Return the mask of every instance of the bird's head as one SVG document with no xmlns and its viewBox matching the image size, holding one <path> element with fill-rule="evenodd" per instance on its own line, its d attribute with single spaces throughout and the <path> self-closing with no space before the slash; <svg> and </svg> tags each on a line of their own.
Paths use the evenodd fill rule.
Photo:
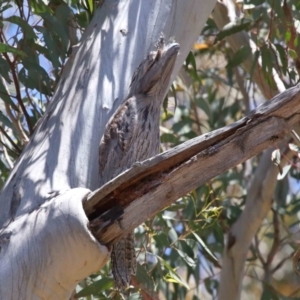
<svg viewBox="0 0 300 300">
<path fill-rule="evenodd" d="M 170 79 L 176 59 L 178 53 L 180 48 L 179 44 L 175 43 L 170 44 L 165 46 L 162 38 L 157 46 L 157 50 L 149 53 L 149 55 L 144 59 L 135 72 L 133 76 L 131 81 L 129 94 L 130 96 L 134 95 L 143 94 L 147 95 L 154 96 L 154 95 L 163 97 L 168 87 Z"/>
</svg>

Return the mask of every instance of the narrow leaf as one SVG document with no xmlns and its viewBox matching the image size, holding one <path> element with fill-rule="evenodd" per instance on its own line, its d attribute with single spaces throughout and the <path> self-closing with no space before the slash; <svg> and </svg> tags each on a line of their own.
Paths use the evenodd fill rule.
<svg viewBox="0 0 300 300">
<path fill-rule="evenodd" d="M 285 76 L 287 71 L 288 65 L 287 55 L 285 50 L 282 45 L 281 45 L 277 43 L 275 44 L 274 44 L 276 48 L 280 62 L 282 67 L 281 70 Z"/>
<path fill-rule="evenodd" d="M 238 32 L 245 30 L 247 30 L 250 28 L 252 21 L 251 19 L 242 18 L 229 23 L 224 26 L 222 30 L 218 33 L 215 39 L 214 44 L 220 41 L 226 37 Z"/>
<path fill-rule="evenodd" d="M 5 102 L 10 105 L 17 111 L 19 110 L 17 106 L 15 105 L 7 91 L 7 90 L 3 82 L 3 80 L 4 79 L 0 78 L 0 99 L 4 101 Z"/>
<path fill-rule="evenodd" d="M 22 30 L 24 34 L 25 38 L 30 39 L 34 39 L 36 38 L 36 34 L 35 34 L 33 29 L 32 28 L 28 23 L 18 16 L 12 16 L 6 19 L 5 20 L 12 23 L 17 24 Z"/>
<path fill-rule="evenodd" d="M 6 44 L 0 43 L 0 53 L 6 53 L 4 52 L 16 54 L 22 56 L 26 56 L 26 54 L 22 51 L 18 49 Z"/>
<path fill-rule="evenodd" d="M 88 286 L 86 287 L 76 294 L 76 297 L 84 297 L 92 295 L 96 295 L 100 292 L 104 290 L 110 289 L 114 284 L 113 280 L 112 278 L 104 277 L 94 282 Z"/>
<path fill-rule="evenodd" d="M 215 261 L 219 261 L 218 260 L 214 255 L 209 249 L 201 238 L 194 232 L 193 233 L 193 234 L 199 243 L 208 255 L 210 255 Z"/>
<path fill-rule="evenodd" d="M 171 90 L 172 90 L 175 102 L 174 112 L 176 110 L 178 101 L 177 100 L 176 90 L 174 84 L 171 85 Z"/>
<path fill-rule="evenodd" d="M 184 252 L 177 248 L 173 247 L 173 249 L 177 251 L 177 252 L 189 266 L 193 267 L 197 266 L 196 265 L 195 261 Z"/>
<path fill-rule="evenodd" d="M 251 54 L 251 50 L 250 46 L 244 46 L 238 50 L 230 60 L 227 65 L 226 68 L 232 69 L 233 68 L 239 65 L 247 59 Z"/>
<path fill-rule="evenodd" d="M 277 166 L 280 165 L 281 158 L 281 154 L 279 149 L 277 149 L 273 151 L 271 157 L 272 162 Z"/>
<path fill-rule="evenodd" d="M 252 79 L 253 74 L 254 70 L 256 67 L 258 60 L 258 59 L 260 55 L 260 51 L 258 50 L 256 50 L 253 55 L 253 60 L 250 71 L 250 78 Z"/>
<path fill-rule="evenodd" d="M 180 284 L 184 286 L 189 290 L 190 289 L 187 283 L 176 273 L 166 261 L 161 258 L 162 257 L 157 256 L 157 257 L 162 263 L 169 272 L 164 278 L 167 282 L 172 282 Z"/>
<path fill-rule="evenodd" d="M 298 153 L 300 152 L 300 149 L 298 145 L 291 143 L 288 144 L 288 145 L 290 149 L 291 150 Z"/>
<path fill-rule="evenodd" d="M 4 115 L 2 111 L 0 111 L 0 122 L 4 123 L 3 124 L 11 129 L 14 129 L 11 121 Z"/>
<path fill-rule="evenodd" d="M 148 291 L 154 291 L 154 284 L 152 279 L 149 275 L 145 268 L 138 263 L 137 264 L 137 269 L 136 276 L 139 282 L 142 283 L 143 287 Z"/>
</svg>

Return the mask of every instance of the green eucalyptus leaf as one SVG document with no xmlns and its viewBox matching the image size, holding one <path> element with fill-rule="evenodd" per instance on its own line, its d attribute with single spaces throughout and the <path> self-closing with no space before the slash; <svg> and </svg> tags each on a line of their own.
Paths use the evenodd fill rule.
<svg viewBox="0 0 300 300">
<path fill-rule="evenodd" d="M 6 4 L 2 3 L 2 5 L 0 2 L 0 13 L 5 12 L 7 10 L 12 7 L 12 5 L 8 3 Z"/>
<path fill-rule="evenodd" d="M 20 17 L 15 15 L 10 17 L 9 17 L 4 20 L 7 21 L 11 23 L 17 24 L 22 30 L 24 35 L 23 36 L 24 39 L 33 39 L 37 38 L 37 37 L 32 27 L 24 20 Z"/>
<path fill-rule="evenodd" d="M 244 46 L 237 51 L 230 60 L 227 65 L 226 68 L 231 69 L 239 65 L 245 61 L 251 54 L 251 50 L 250 46 L 246 45 L 248 46 Z"/>
<path fill-rule="evenodd" d="M 168 272 L 164 277 L 164 278 L 167 282 L 171 282 L 180 284 L 184 286 L 189 290 L 189 287 L 187 283 L 176 273 L 166 261 L 161 258 L 157 256 L 157 257 L 164 266 L 168 271 Z"/>
<path fill-rule="evenodd" d="M 10 70 L 10 68 L 6 60 L 4 59 L 0 56 L 0 75 L 9 83 L 11 83 L 12 82 L 9 76 Z"/>
<path fill-rule="evenodd" d="M 27 55 L 22 51 L 18 49 L 7 44 L 1 43 L 0 44 L 0 53 L 11 53 L 22 56 L 23 57 Z"/>
<path fill-rule="evenodd" d="M 197 76 L 197 69 L 195 57 L 193 52 L 191 51 L 190 51 L 186 59 L 186 66 L 188 67 L 190 65 L 192 66 L 193 72 L 194 75 Z"/>
<path fill-rule="evenodd" d="M 152 279 L 149 275 L 145 268 L 138 263 L 137 262 L 137 266 L 136 277 L 139 282 L 140 283 L 141 283 L 146 290 L 150 292 L 153 291 L 154 291 L 154 284 Z"/>
<path fill-rule="evenodd" d="M 45 22 L 45 25 L 48 30 L 51 34 L 59 37 L 59 41 L 62 46 L 63 46 L 64 50 L 64 52 L 66 51 L 69 45 L 69 38 L 68 34 L 66 30 L 59 21 L 59 20 L 50 14 L 48 13 L 43 13 L 41 15 Z"/>
<path fill-rule="evenodd" d="M 102 291 L 107 290 L 114 286 L 114 282 L 112 278 L 106 277 L 100 278 L 102 279 L 97 280 L 91 284 L 84 288 L 79 292 L 76 295 L 76 297 L 84 297 L 98 294 Z"/>
<path fill-rule="evenodd" d="M 141 296 L 140 293 L 133 293 L 135 294 L 131 294 L 127 299 L 128 300 L 141 300 Z"/>
<path fill-rule="evenodd" d="M 160 248 L 169 247 L 170 246 L 170 242 L 167 235 L 165 234 L 167 233 L 162 232 L 158 232 L 157 234 L 153 236 L 153 240 L 154 239 L 156 243 L 158 248 Z"/>
<path fill-rule="evenodd" d="M 287 74 L 288 65 L 288 61 L 287 54 L 285 50 L 281 44 L 277 43 L 275 44 L 274 44 L 276 48 L 281 65 L 280 71 L 285 75 Z"/>
<path fill-rule="evenodd" d="M 8 93 L 8 92 L 3 82 L 0 77 L 0 99 L 1 99 L 5 102 L 10 105 L 17 111 L 19 111 L 18 107 L 15 105 L 10 96 Z"/>
<path fill-rule="evenodd" d="M 208 255 L 216 261 L 218 261 L 218 260 L 214 255 L 209 249 L 206 245 L 204 241 L 201 239 L 199 235 L 194 232 L 193 231 L 193 235 L 194 235 L 196 239 Z"/>
<path fill-rule="evenodd" d="M 253 55 L 253 59 L 250 71 L 250 78 L 252 79 L 253 74 L 256 67 L 257 67 L 258 59 L 260 55 L 260 51 L 258 50 L 256 50 Z"/>
<path fill-rule="evenodd" d="M 4 115 L 2 111 L 0 111 L 0 122 L 3 123 L 3 124 L 11 129 L 14 129 L 12 122 Z"/>
<path fill-rule="evenodd" d="M 252 23 L 252 19 L 242 18 L 229 23 L 224 26 L 222 30 L 218 33 L 215 39 L 214 43 L 216 43 L 219 41 L 220 41 L 226 37 L 244 30 L 248 30 L 250 27 Z"/>
</svg>

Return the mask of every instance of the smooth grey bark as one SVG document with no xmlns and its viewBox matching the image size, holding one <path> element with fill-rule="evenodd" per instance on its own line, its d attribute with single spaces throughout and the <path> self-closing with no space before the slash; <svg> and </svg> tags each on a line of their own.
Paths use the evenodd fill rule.
<svg viewBox="0 0 300 300">
<path fill-rule="evenodd" d="M 162 32 L 167 40 L 174 39 L 182 46 L 174 71 L 173 78 L 178 71 L 205 23 L 216 1 L 194 0 L 163 0 L 157 1 L 117 0 L 105 2 L 85 32 L 77 52 L 73 54 L 66 65 L 53 99 L 34 134 L 15 167 L 2 191 L 0 198 L 0 239 L 2 247 L 0 254 L 0 298 L 11 299 L 66 299 L 79 281 L 105 263 L 108 253 L 106 247 L 98 246 L 87 229 L 87 219 L 80 205 L 88 191 L 98 188 L 98 152 L 99 142 L 109 118 L 123 100 L 128 91 L 130 79 L 135 69 L 149 51 L 153 48 Z M 76 252 L 82 241 L 86 249 L 80 253 L 80 261 L 84 261 L 88 268 L 81 272 L 78 266 L 76 279 L 70 274 L 75 271 L 64 262 L 68 258 L 77 259 Z M 84 236 L 78 240 L 72 237 L 71 232 L 74 228 Z M 64 243 L 61 238 L 51 238 L 51 243 L 46 243 L 50 231 L 53 236 L 67 237 Z M 55 262 L 55 271 L 48 264 L 42 265 L 44 261 Z M 56 220 L 60 220 L 59 228 L 53 221 L 54 214 Z M 45 293 L 44 284 L 52 294 Z M 79 187 L 84 188 L 79 190 L 71 190 Z M 37 264 L 43 267 L 38 271 Z M 63 203 L 57 206 L 57 200 Z M 82 229 L 76 229 L 79 223 Z"/>
<path fill-rule="evenodd" d="M 82 206 L 82 202 L 90 192 L 88 189 L 76 188 L 49 199 L 36 210 L 29 214 L 24 214 L 11 223 L 6 230 L 1 232 L 0 241 L 1 248 L 0 259 L 0 299 L 28 299 L 32 300 L 39 299 L 68 299 L 79 278 L 83 278 L 100 269 L 107 261 L 109 253 L 106 247 L 101 245 L 93 236 L 87 228 L 88 220 Z"/>
</svg>

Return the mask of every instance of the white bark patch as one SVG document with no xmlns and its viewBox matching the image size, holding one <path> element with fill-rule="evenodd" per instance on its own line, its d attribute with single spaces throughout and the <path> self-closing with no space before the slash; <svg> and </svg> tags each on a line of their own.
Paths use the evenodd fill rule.
<svg viewBox="0 0 300 300">
<path fill-rule="evenodd" d="M 0 299 L 48 299 L 68 299 L 76 284 L 90 274 L 99 270 L 106 263 L 109 256 L 108 249 L 98 243 L 87 228 L 88 220 L 82 206 L 82 201 L 90 191 L 82 188 L 78 188 L 67 191 L 63 194 L 48 200 L 36 210 L 20 217 L 8 225 L 6 229 L 0 232 Z"/>
</svg>

